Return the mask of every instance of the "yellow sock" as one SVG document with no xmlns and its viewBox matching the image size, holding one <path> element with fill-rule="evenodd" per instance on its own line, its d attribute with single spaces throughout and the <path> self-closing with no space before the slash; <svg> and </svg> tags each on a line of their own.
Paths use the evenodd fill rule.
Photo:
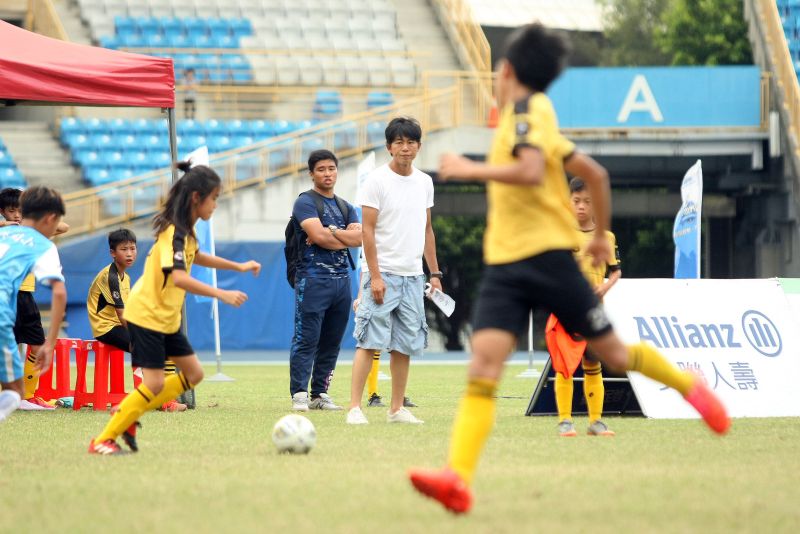
<svg viewBox="0 0 800 534">
<path fill-rule="evenodd" d="M 177 372 L 175 363 L 169 359 L 166 359 L 165 364 L 165 369 L 164 367 L 165 374 L 169 375 L 170 374 L 174 374 Z"/>
<path fill-rule="evenodd" d="M 95 442 L 101 442 L 110 439 L 114 440 L 145 413 L 160 407 L 163 403 L 176 398 L 181 394 L 192 387 L 181 373 L 177 373 L 166 376 L 163 389 L 158 395 L 154 395 L 144 383 L 140 384 L 135 390 L 126 396 L 120 404 L 118 410 L 112 417 L 102 432 L 95 438 Z"/>
<path fill-rule="evenodd" d="M 588 410 L 589 422 L 591 423 L 602 418 L 604 397 L 604 386 L 602 376 L 602 370 L 600 362 L 583 362 L 584 379 L 583 386 Z"/>
<path fill-rule="evenodd" d="M 695 378 L 692 374 L 679 369 L 653 348 L 643 343 L 639 343 L 628 347 L 628 359 L 627 370 L 633 370 L 676 390 L 685 396 L 693 386 Z"/>
<path fill-rule="evenodd" d="M 24 373 L 23 377 L 24 393 L 23 399 L 26 400 L 33 398 L 39 382 L 37 374 L 34 367 L 35 363 L 35 358 L 33 353 L 32 353 L 26 357 L 24 364 Z"/>
<path fill-rule="evenodd" d="M 377 394 L 378 388 L 378 378 L 380 365 L 380 361 L 381 351 L 375 351 L 373 355 L 372 364 L 371 370 L 368 376 L 367 384 L 368 390 L 368 398 L 370 398 L 373 394 Z"/>
<path fill-rule="evenodd" d="M 574 382 L 572 377 L 568 378 L 556 371 L 554 389 L 557 408 L 558 412 L 559 422 L 572 418 L 572 407 Z"/>
<path fill-rule="evenodd" d="M 497 381 L 489 379 L 475 378 L 469 380 L 466 393 L 459 405 L 454 423 L 454 427 L 449 452 L 448 465 L 469 485 L 472 481 L 480 455 L 494 423 L 496 408 L 496 401 L 494 397 L 497 387 Z"/>
</svg>

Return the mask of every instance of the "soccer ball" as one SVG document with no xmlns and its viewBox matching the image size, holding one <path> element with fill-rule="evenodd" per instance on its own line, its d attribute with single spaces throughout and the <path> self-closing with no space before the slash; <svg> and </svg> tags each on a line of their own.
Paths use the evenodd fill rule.
<svg viewBox="0 0 800 534">
<path fill-rule="evenodd" d="M 277 449 L 280 453 L 303 454 L 307 454 L 314 446 L 316 442 L 316 431 L 312 422 L 305 417 L 295 414 L 290 414 L 283 417 L 277 421 L 273 428 L 272 435 L 272 439 Z"/>
</svg>

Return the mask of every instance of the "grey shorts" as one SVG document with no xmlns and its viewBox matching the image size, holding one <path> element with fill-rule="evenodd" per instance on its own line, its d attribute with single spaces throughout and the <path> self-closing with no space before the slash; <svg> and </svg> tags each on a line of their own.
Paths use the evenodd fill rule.
<svg viewBox="0 0 800 534">
<path fill-rule="evenodd" d="M 379 305 L 375 303 L 370 287 L 371 279 L 369 273 L 364 273 L 362 280 L 361 302 L 356 313 L 354 335 L 358 348 L 395 351 L 414 357 L 421 356 L 427 345 L 428 328 L 425 317 L 424 304 L 424 295 L 425 275 L 402 276 L 383 273 L 382 277 L 386 286 L 384 302 Z"/>
</svg>

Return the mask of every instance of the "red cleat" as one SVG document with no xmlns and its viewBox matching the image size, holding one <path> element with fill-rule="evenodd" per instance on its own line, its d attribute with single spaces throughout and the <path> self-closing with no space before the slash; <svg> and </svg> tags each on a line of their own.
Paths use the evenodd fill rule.
<svg viewBox="0 0 800 534">
<path fill-rule="evenodd" d="M 712 430 L 720 435 L 725 434 L 731 425 L 731 421 L 723 404 L 716 394 L 710 389 L 702 378 L 697 378 L 692 388 L 684 398 L 689 404 L 693 406 Z"/>
<path fill-rule="evenodd" d="M 97 443 L 92 438 L 88 450 L 89 454 L 104 455 L 119 455 L 126 454 L 115 441 L 110 439 L 103 442 Z"/>
<path fill-rule="evenodd" d="M 446 509 L 454 513 L 467 513 L 471 507 L 472 495 L 466 483 L 451 468 L 445 468 L 441 470 L 413 470 L 409 472 L 409 478 L 414 487 L 422 494 L 440 502 Z"/>
<path fill-rule="evenodd" d="M 166 412 L 182 412 L 187 410 L 187 405 L 180 403 L 175 400 L 172 400 L 165 403 L 161 406 L 160 410 Z"/>
</svg>

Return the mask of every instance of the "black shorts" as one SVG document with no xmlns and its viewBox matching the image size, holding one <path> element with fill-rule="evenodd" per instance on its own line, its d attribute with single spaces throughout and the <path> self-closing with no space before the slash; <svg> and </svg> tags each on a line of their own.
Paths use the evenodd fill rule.
<svg viewBox="0 0 800 534">
<path fill-rule="evenodd" d="M 45 336 L 42 325 L 40 313 L 32 292 L 22 291 L 18 291 L 17 296 L 17 306 L 15 323 L 13 330 L 17 344 L 25 344 L 37 346 L 43 345 L 45 341 Z"/>
<path fill-rule="evenodd" d="M 168 334 L 148 329 L 128 322 L 128 327 L 131 343 L 132 366 L 150 369 L 164 369 L 166 357 L 176 357 L 192 355 L 194 351 L 184 334 L 180 331 Z"/>
<path fill-rule="evenodd" d="M 130 343 L 131 345 L 130 335 L 127 329 L 121 325 L 117 325 L 106 333 L 96 337 L 97 340 L 105 344 L 110 345 L 126 352 L 130 352 Z"/>
<path fill-rule="evenodd" d="M 588 339 L 599 337 L 611 331 L 612 327 L 597 297 L 577 266 L 571 251 L 557 250 L 546 252 L 514 263 L 485 266 L 473 320 L 473 331 L 489 328 L 504 330 L 519 336 L 528 329 L 530 311 L 540 308 L 555 314 L 567 331 L 579 334 Z"/>
</svg>

